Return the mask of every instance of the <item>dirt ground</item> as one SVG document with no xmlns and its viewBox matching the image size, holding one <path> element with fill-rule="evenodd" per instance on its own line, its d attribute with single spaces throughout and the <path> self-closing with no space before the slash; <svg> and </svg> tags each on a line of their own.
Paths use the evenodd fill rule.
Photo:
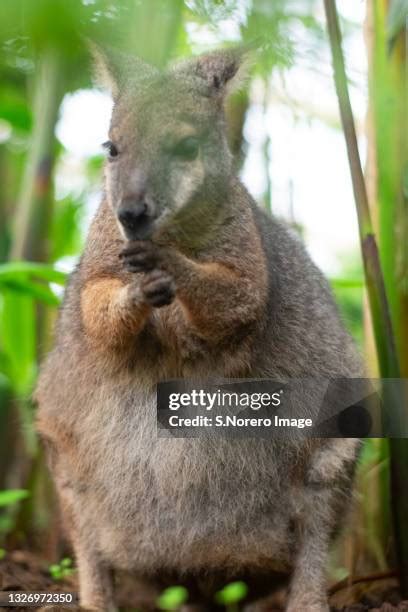
<svg viewBox="0 0 408 612">
<path fill-rule="evenodd" d="M 398 591 L 396 578 L 388 575 L 378 575 L 357 580 L 352 586 L 342 583 L 332 586 L 330 600 L 331 612 L 364 612 L 368 611 L 377 612 L 408 612 L 408 601 L 402 601 Z M 50 576 L 47 564 L 40 560 L 34 555 L 25 551 L 15 551 L 7 553 L 0 563 L 0 592 L 11 591 L 77 592 L 77 588 L 75 576 L 61 581 L 55 581 Z M 117 598 L 122 610 L 131 610 L 141 612 L 149 612 L 154 610 L 154 602 L 147 592 L 140 598 L 140 591 L 134 583 L 124 581 L 117 587 Z M 265 612 L 279 612 L 283 610 L 284 596 L 281 592 L 265 608 Z M 9 610 L 10 612 L 33 611 L 34 607 L 2 607 L 0 610 Z M 71 606 L 65 608 L 61 606 L 53 608 L 60 611 L 65 610 L 73 612 L 76 608 Z"/>
</svg>

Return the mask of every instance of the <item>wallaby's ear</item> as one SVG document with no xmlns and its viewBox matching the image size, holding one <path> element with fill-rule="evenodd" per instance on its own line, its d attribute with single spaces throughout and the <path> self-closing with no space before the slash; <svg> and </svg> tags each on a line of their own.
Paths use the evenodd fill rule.
<svg viewBox="0 0 408 612">
<path fill-rule="evenodd" d="M 184 72 L 205 81 L 211 94 L 218 95 L 224 95 L 241 87 L 246 78 L 249 65 L 248 56 L 248 49 L 241 47 L 235 47 L 228 49 L 223 49 L 193 58 L 176 66 L 177 72 Z"/>
<path fill-rule="evenodd" d="M 93 59 L 95 80 L 97 84 L 111 92 L 113 98 L 116 99 L 121 91 L 125 88 L 128 83 L 151 78 L 158 74 L 158 70 L 154 67 L 137 57 L 112 48 L 101 47 L 92 41 L 88 41 L 88 45 Z"/>
</svg>

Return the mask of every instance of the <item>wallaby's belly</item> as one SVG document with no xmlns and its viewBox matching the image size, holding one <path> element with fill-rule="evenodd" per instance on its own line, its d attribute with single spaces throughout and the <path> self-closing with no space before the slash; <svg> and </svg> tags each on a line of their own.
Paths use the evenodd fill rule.
<svg viewBox="0 0 408 612">
<path fill-rule="evenodd" d="M 286 458 L 276 456 L 276 450 L 270 441 L 251 439 L 242 440 L 210 439 L 157 439 L 155 395 L 136 388 L 121 394 L 117 387 L 114 394 L 112 389 L 98 390 L 98 411 L 93 411 L 94 441 L 86 422 L 81 442 L 88 451 L 89 474 L 86 487 L 80 494 L 79 505 L 83 527 L 94 535 L 101 554 L 118 567 L 146 572 L 164 569 L 183 571 L 205 568 L 237 569 L 271 564 L 276 569 L 282 569 L 290 564 L 292 550 L 291 515 L 301 504 L 301 488 L 291 481 L 291 460 L 287 442 L 285 448 Z M 97 426 L 94 421 L 96 414 L 100 418 Z"/>
</svg>

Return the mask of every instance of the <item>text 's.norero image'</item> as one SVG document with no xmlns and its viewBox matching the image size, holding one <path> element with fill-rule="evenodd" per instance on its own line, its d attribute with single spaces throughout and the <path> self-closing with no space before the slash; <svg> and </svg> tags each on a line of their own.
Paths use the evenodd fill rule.
<svg viewBox="0 0 408 612">
<path fill-rule="evenodd" d="M 0 611 L 81 612 L 402 612 L 408 604 L 408 0 L 3 0 L 0 4 Z"/>
</svg>

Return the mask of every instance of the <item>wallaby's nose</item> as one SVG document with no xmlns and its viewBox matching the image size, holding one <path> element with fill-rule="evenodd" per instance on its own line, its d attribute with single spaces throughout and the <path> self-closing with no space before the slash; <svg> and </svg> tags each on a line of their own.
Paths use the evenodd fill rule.
<svg viewBox="0 0 408 612">
<path fill-rule="evenodd" d="M 132 196 L 123 198 L 118 208 L 117 215 L 119 221 L 128 239 L 136 239 L 146 237 L 152 224 L 152 217 L 149 213 L 148 207 L 143 193 L 138 196 Z"/>
<path fill-rule="evenodd" d="M 147 206 L 144 199 L 140 199 L 136 200 L 131 198 L 124 198 L 121 203 L 118 210 L 118 218 L 120 222 L 125 228 L 134 229 L 139 221 L 147 212 Z"/>
</svg>

